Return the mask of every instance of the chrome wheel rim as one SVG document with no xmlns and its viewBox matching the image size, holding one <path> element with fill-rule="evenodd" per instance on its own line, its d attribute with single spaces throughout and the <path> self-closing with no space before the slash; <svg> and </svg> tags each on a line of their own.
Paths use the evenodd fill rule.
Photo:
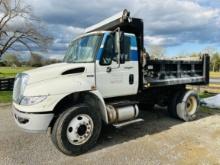
<svg viewBox="0 0 220 165">
<path fill-rule="evenodd" d="M 186 105 L 186 109 L 189 115 L 193 115 L 196 111 L 197 107 L 197 100 L 195 96 L 190 96 L 187 100 Z"/>
<path fill-rule="evenodd" d="M 83 144 L 88 141 L 91 136 L 93 132 L 94 126 L 93 121 L 89 115 L 85 114 L 82 114 L 78 115 L 71 120 L 67 128 L 67 137 L 70 143 L 74 145 L 79 145 Z"/>
</svg>

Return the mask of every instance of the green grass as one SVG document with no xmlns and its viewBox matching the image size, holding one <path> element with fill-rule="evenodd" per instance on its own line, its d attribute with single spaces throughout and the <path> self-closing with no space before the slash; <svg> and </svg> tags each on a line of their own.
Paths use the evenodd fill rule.
<svg viewBox="0 0 220 165">
<path fill-rule="evenodd" d="M 213 78 L 220 78 L 220 72 L 210 72 L 210 77 Z"/>
<path fill-rule="evenodd" d="M 4 78 L 15 77 L 16 74 L 22 72 L 26 70 L 29 70 L 33 68 L 31 67 L 0 67 L 0 78 Z"/>
<path fill-rule="evenodd" d="M 201 92 L 200 94 L 199 92 L 199 97 L 201 98 L 205 98 L 215 96 L 217 94 L 205 92 Z"/>
<path fill-rule="evenodd" d="M 212 114 L 214 113 L 216 109 L 214 109 L 201 105 L 200 107 L 200 111 L 205 113 Z M 210 97 L 217 95 L 213 93 L 203 92 L 202 92 L 200 93 L 199 94 L 200 99 Z"/>
<path fill-rule="evenodd" d="M 200 111 L 206 113 L 210 114 L 214 113 L 214 110 L 216 109 L 207 108 L 209 107 L 200 106 Z"/>
<path fill-rule="evenodd" d="M 12 100 L 12 91 L 0 91 L 0 103 L 10 103 Z"/>
<path fill-rule="evenodd" d="M 0 78 L 4 78 L 15 77 L 16 74 L 22 72 L 26 70 L 32 69 L 32 67 L 0 67 Z M 0 91 L 0 103 L 10 103 L 12 100 L 12 91 Z"/>
</svg>

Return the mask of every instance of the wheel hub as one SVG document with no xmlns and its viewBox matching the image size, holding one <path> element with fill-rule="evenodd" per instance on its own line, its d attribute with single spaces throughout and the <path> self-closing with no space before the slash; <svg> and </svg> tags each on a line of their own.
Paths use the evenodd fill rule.
<svg viewBox="0 0 220 165">
<path fill-rule="evenodd" d="M 71 120 L 67 128 L 67 137 L 70 143 L 76 145 L 80 145 L 88 141 L 91 136 L 92 135 L 94 126 L 93 121 L 90 116 L 89 116 L 85 114 L 82 114 L 78 115 Z"/>
<path fill-rule="evenodd" d="M 86 125 L 80 125 L 77 131 L 78 135 L 83 136 L 86 132 L 87 128 Z"/>
<path fill-rule="evenodd" d="M 187 100 L 186 105 L 186 109 L 189 115 L 193 115 L 196 111 L 197 107 L 197 101 L 195 97 L 194 96 L 190 96 Z"/>
</svg>

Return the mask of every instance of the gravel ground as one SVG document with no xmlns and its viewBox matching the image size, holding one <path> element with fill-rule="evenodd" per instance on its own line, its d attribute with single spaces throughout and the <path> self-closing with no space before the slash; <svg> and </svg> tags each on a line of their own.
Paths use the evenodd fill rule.
<svg viewBox="0 0 220 165">
<path fill-rule="evenodd" d="M 138 164 L 136 165 L 146 164 L 220 164 L 220 111 L 215 111 L 199 112 L 197 121 L 185 123 L 175 119 L 170 118 L 164 110 L 150 110 L 142 112 L 141 114 L 145 121 L 122 128 L 116 129 L 112 127 L 108 127 L 103 131 L 96 147 L 87 153 L 76 157 L 72 157 L 64 155 L 57 150 L 53 145 L 48 134 L 29 134 L 21 131 L 15 124 L 11 115 L 10 106 L 0 106 L 0 164 L 59 164 L 98 164 L 102 165 L 115 164 Z"/>
</svg>

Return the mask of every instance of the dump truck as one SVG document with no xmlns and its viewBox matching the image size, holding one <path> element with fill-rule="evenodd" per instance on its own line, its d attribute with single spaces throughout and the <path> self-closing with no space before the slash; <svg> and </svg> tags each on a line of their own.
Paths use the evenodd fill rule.
<svg viewBox="0 0 220 165">
<path fill-rule="evenodd" d="M 166 106 L 170 115 L 183 121 L 195 120 L 199 105 L 199 99 L 197 93 L 186 88 L 186 85 L 207 85 L 209 82 L 209 55 L 205 54 L 196 59 L 167 59 L 153 58 L 147 54 L 144 48 L 144 24 L 142 19 L 131 17 L 129 11 L 125 9 L 121 12 L 98 23 L 85 29 L 85 33 L 74 39 L 69 45 L 62 63 L 53 64 L 20 73 L 16 77 L 13 92 L 13 116 L 16 124 L 24 130 L 30 132 L 50 132 L 52 141 L 58 150 L 68 155 L 78 155 L 83 153 L 94 147 L 99 137 L 102 128 L 108 129 L 102 125 L 112 125 L 118 128 L 130 124 L 143 121 L 139 116 L 139 111 L 152 107 L 156 105 Z"/>
</svg>

